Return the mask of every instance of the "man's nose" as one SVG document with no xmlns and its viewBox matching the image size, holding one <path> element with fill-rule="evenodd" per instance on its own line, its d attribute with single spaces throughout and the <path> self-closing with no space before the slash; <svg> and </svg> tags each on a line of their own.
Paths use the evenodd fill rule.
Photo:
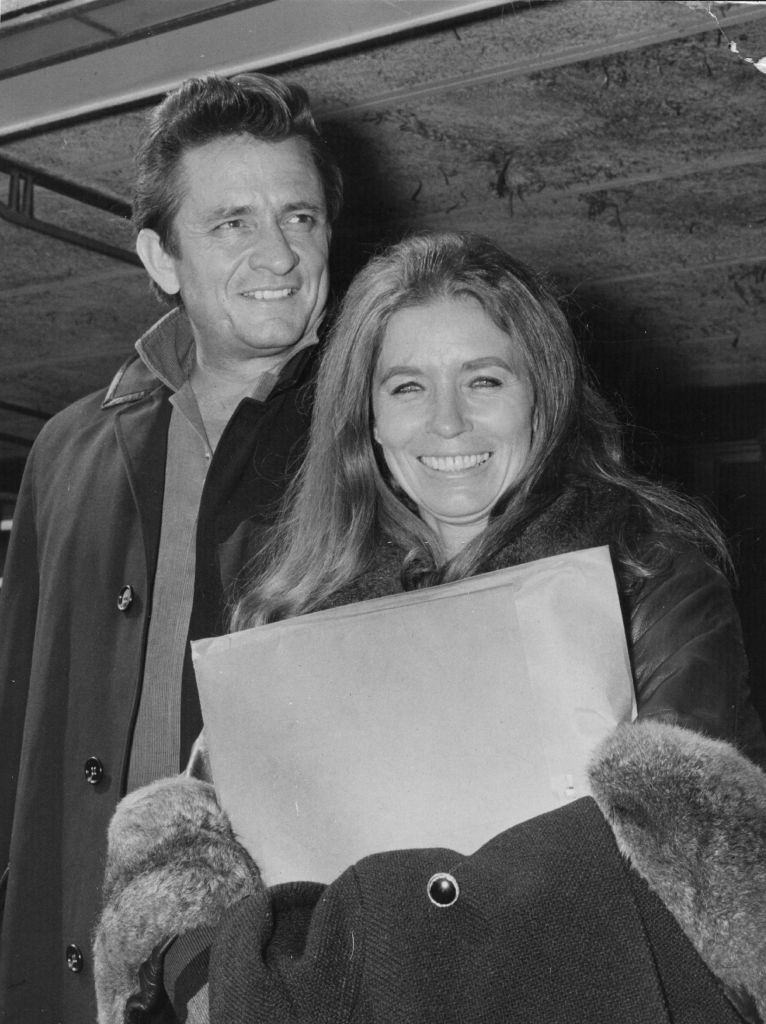
<svg viewBox="0 0 766 1024">
<path fill-rule="evenodd" d="M 431 429 L 440 436 L 449 437 L 456 436 L 469 428 L 469 421 L 462 397 L 453 389 L 448 389 L 438 393 L 435 397 L 432 409 Z"/>
<path fill-rule="evenodd" d="M 281 276 L 290 272 L 299 262 L 298 254 L 292 249 L 286 236 L 278 224 L 261 226 L 249 257 L 249 262 L 252 269 L 266 269 L 275 274 Z"/>
</svg>

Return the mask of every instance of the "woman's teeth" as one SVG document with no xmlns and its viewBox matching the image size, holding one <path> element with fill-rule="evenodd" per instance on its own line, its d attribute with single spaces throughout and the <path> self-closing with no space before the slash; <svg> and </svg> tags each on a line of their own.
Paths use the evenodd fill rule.
<svg viewBox="0 0 766 1024">
<path fill-rule="evenodd" d="M 427 467 L 437 471 L 446 472 L 451 472 L 469 469 L 484 463 L 490 458 L 492 452 L 483 452 L 483 453 L 437 457 L 433 456 L 420 456 L 419 460 Z"/>
</svg>

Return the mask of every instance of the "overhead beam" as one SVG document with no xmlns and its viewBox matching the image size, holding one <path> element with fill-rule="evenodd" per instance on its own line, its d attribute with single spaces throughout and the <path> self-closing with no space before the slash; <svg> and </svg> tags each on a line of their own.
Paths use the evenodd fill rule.
<svg viewBox="0 0 766 1024">
<path fill-rule="evenodd" d="M 0 410 L 12 412 L 46 421 L 50 418 L 50 414 L 25 406 L 5 401 L 0 401 Z"/>
<path fill-rule="evenodd" d="M 28 449 L 30 449 L 34 443 L 34 439 L 25 438 L 18 435 L 5 432 L 0 432 L 0 442 L 8 444 L 15 445 Z"/>
<path fill-rule="evenodd" d="M 37 217 L 35 213 L 35 190 L 36 186 L 94 208 L 103 210 L 124 220 L 130 218 L 131 206 L 120 198 L 88 186 L 79 184 L 24 162 L 0 154 L 0 172 L 8 176 L 8 202 L 0 201 L 0 218 L 25 228 L 134 265 L 141 265 L 135 251 L 125 249 L 98 238 Z"/>
<path fill-rule="evenodd" d="M 7 79 L 0 95 L 0 139 L 6 140 L 31 131 L 158 96 L 190 76 L 214 72 L 227 75 L 243 71 L 276 66 L 348 46 L 496 8 L 512 7 L 502 0 L 388 0 L 309 0 L 273 0 L 242 10 L 235 10 L 204 22 L 185 25 L 177 30 L 134 40 L 122 46 L 80 56 L 75 59 Z"/>
<path fill-rule="evenodd" d="M 174 0 L 170 3 L 150 0 L 57 0 L 53 5 L 0 14 L 0 81 L 5 78 L 133 41 L 139 38 L 178 30 L 186 25 L 217 17 L 237 9 L 251 8 L 274 0 Z"/>
</svg>

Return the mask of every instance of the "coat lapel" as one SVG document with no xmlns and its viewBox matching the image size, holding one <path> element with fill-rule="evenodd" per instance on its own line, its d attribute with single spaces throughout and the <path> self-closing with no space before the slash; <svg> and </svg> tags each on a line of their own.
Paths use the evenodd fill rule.
<svg viewBox="0 0 766 1024">
<path fill-rule="evenodd" d="M 146 558 L 148 579 L 153 579 L 160 537 L 168 429 L 171 412 L 167 389 L 159 387 L 136 402 L 123 404 L 116 412 L 114 427 L 116 437 L 140 520 Z"/>
</svg>

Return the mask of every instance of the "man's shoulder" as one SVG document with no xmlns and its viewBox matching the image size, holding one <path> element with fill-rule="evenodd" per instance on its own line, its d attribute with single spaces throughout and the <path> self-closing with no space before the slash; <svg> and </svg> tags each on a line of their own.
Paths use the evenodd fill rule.
<svg viewBox="0 0 766 1024">
<path fill-rule="evenodd" d="M 67 432 L 76 424 L 80 423 L 94 415 L 101 409 L 107 390 L 105 386 L 74 401 L 53 415 L 46 423 L 38 435 L 36 446 L 49 441 L 60 434 Z"/>
<path fill-rule="evenodd" d="M 161 386 L 136 355 L 132 355 L 121 366 L 108 385 L 85 395 L 66 406 L 50 418 L 39 433 L 34 446 L 37 452 L 58 448 L 65 438 L 70 441 L 111 421 L 114 411 L 131 402 L 137 401 Z"/>
</svg>

